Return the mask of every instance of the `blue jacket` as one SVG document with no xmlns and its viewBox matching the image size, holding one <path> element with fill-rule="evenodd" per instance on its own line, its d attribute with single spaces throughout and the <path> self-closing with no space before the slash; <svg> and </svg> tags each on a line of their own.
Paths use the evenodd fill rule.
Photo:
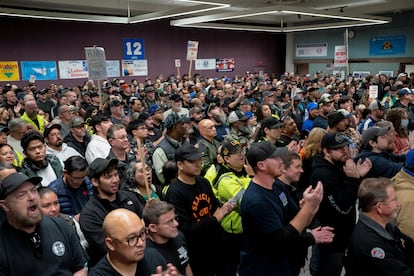
<svg viewBox="0 0 414 276">
<path fill-rule="evenodd" d="M 86 176 L 82 185 L 79 189 L 73 189 L 64 182 L 63 177 L 60 177 L 54 181 L 50 183 L 48 187 L 54 190 L 57 194 L 60 206 L 61 213 L 68 214 L 66 215 L 73 216 L 79 214 L 86 203 L 93 194 L 93 186 L 89 178 Z"/>
</svg>

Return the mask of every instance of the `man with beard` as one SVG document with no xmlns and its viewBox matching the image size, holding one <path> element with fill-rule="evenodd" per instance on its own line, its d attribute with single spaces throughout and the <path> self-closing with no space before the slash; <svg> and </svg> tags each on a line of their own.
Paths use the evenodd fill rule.
<svg viewBox="0 0 414 276">
<path fill-rule="evenodd" d="M 7 219 L 0 227 L 0 273 L 4 275 L 50 275 L 54 274 L 63 275 L 87 275 L 86 265 L 87 261 L 81 247 L 77 236 L 73 229 L 63 220 L 46 216 L 42 217 L 39 207 L 40 198 L 37 189 L 41 181 L 41 177 L 29 177 L 20 173 L 13 173 L 3 179 L 0 194 L 0 205 L 6 213 Z"/>
<path fill-rule="evenodd" d="M 29 177 L 38 176 L 42 177 L 42 186 L 46 187 L 53 181 L 62 175 L 63 167 L 59 159 L 55 155 L 46 155 L 46 148 L 44 139 L 43 135 L 35 131 L 31 131 L 24 134 L 21 141 L 23 152 L 26 156 L 22 163 L 22 168 L 21 172 L 29 176 Z"/>
<path fill-rule="evenodd" d="M 32 129 L 36 130 L 41 133 L 45 132 L 44 131 L 45 126 L 47 123 L 43 116 L 42 118 L 39 114 L 39 110 L 37 106 L 36 102 L 37 101 L 31 100 L 25 103 L 25 111 L 21 117 L 21 119 L 25 120 L 29 126 L 30 125 Z"/>
<path fill-rule="evenodd" d="M 228 122 L 230 126 L 230 133 L 225 136 L 225 140 L 230 140 L 228 141 L 234 140 L 239 141 L 243 148 L 247 149 L 251 144 L 252 143 L 251 134 L 249 129 L 247 126 L 247 121 L 249 117 L 245 115 L 242 111 L 238 110 L 234 111 L 233 111 L 229 114 L 228 121 Z"/>
<path fill-rule="evenodd" d="M 393 182 L 389 179 L 385 178 L 369 178 L 362 181 L 358 193 L 359 205 L 361 211 L 358 222 L 354 230 L 348 247 L 345 265 L 347 275 L 353 275 L 357 276 L 361 275 L 414 275 L 414 245 L 411 239 L 404 235 L 396 225 L 392 223 L 400 207 Z"/>
<path fill-rule="evenodd" d="M 315 189 L 308 187 L 303 194 L 301 208 L 296 215 L 288 217 L 288 213 L 291 207 L 292 201 L 285 186 L 274 180 L 282 174 L 283 162 L 280 157 L 283 150 L 265 141 L 253 144 L 248 151 L 246 157 L 255 174 L 251 182 L 244 193 L 240 206 L 240 212 L 243 230 L 243 236 L 238 275 L 242 276 L 249 275 L 291 275 L 288 260 L 288 248 L 299 238 L 299 234 L 309 225 L 318 209 L 323 193 L 322 183 L 318 184 Z"/>
<path fill-rule="evenodd" d="M 369 107 L 370 113 L 367 118 L 360 123 L 358 127 L 358 131 L 361 135 L 367 129 L 373 126 L 378 122 L 379 122 L 384 119 L 383 118 L 385 114 L 385 107 L 380 101 L 376 100 L 375 100 L 370 103 Z"/>
<path fill-rule="evenodd" d="M 56 156 L 60 160 L 62 168 L 64 166 L 64 162 L 69 158 L 73 156 L 81 156 L 79 152 L 78 152 L 73 148 L 68 146 L 63 140 L 61 133 L 61 124 L 52 124 L 47 126 L 44 133 L 44 136 L 46 144 L 46 153 L 50 155 Z"/>
<path fill-rule="evenodd" d="M 155 145 L 159 143 L 162 139 L 162 133 L 164 129 L 163 122 L 164 118 L 163 111 L 165 109 L 158 105 L 154 105 L 148 110 L 148 114 L 152 117 L 151 118 L 150 120 L 145 119 L 147 124 L 148 131 L 148 135 L 151 140 Z"/>
<path fill-rule="evenodd" d="M 70 147 L 74 148 L 77 152 L 79 152 L 82 157 L 85 157 L 87 146 L 91 139 L 90 135 L 86 132 L 84 120 L 82 117 L 77 117 L 73 119 L 72 119 L 69 125 L 70 127 L 70 133 L 64 138 L 64 142 Z"/>
<path fill-rule="evenodd" d="M 319 127 L 325 129 L 329 128 L 328 127 L 328 121 L 327 116 L 329 113 L 334 111 L 334 107 L 333 102 L 330 98 L 324 98 L 320 100 L 319 105 L 319 115 L 314 119 L 313 123 L 313 127 Z"/>
<path fill-rule="evenodd" d="M 157 146 L 153 153 L 152 160 L 154 171 L 160 184 L 164 184 L 163 168 L 164 164 L 168 161 L 175 161 L 175 152 L 181 145 L 182 139 L 186 133 L 184 122 L 185 117 L 181 117 L 176 113 L 172 113 L 164 120 L 164 125 L 166 129 L 166 133 L 163 139 Z"/>
<path fill-rule="evenodd" d="M 328 133 L 322 139 L 321 144 L 322 152 L 314 157 L 312 167 L 313 171 L 311 176 L 310 183 L 314 186 L 321 182 L 324 190 L 323 199 L 319 209 L 315 217 L 319 226 L 329 226 L 335 229 L 335 235 L 331 244 L 318 244 L 319 256 L 318 270 L 315 275 L 326 276 L 337 276 L 341 275 L 343 264 L 343 256 L 356 220 L 356 212 L 355 207 L 357 196 L 358 187 L 362 177 L 364 177 L 373 165 L 369 159 L 364 159 L 364 163 L 360 158 L 357 163 L 350 159 L 348 145 L 352 142 L 345 135 L 338 133 Z"/>
<path fill-rule="evenodd" d="M 97 158 L 89 165 L 88 175 L 91 180 L 94 187 L 94 194 L 85 205 L 80 214 L 79 222 L 82 230 L 88 242 L 89 246 L 88 252 L 90 257 L 89 264 L 93 266 L 104 256 L 107 250 L 105 245 L 104 234 L 102 229 L 102 225 L 106 215 L 111 211 L 118 208 L 125 208 L 141 216 L 145 201 L 139 194 L 123 190 L 119 190 L 120 180 L 118 172 L 118 159 L 109 159 Z"/>
<path fill-rule="evenodd" d="M 367 174 L 367 177 L 384 177 L 391 178 L 397 174 L 400 171 L 404 164 L 405 156 L 399 156 L 392 153 L 395 148 L 395 131 L 390 122 L 380 122 L 381 126 L 373 126 L 364 131 L 362 135 L 362 151 L 357 157 L 363 159 L 369 159 L 374 164 L 375 164 Z M 382 123 L 390 125 L 384 126 L 383 127 Z"/>
<path fill-rule="evenodd" d="M 210 103 L 206 112 L 207 117 L 215 123 L 215 125 L 217 133 L 215 137 L 214 137 L 217 141 L 222 142 L 229 131 L 229 126 L 224 123 L 226 117 L 224 111 L 215 103 Z"/>
</svg>

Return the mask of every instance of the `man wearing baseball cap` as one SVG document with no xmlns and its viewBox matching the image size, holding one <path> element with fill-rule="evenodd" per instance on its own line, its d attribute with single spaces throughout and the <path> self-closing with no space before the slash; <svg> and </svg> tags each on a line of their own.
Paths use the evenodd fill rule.
<svg viewBox="0 0 414 276">
<path fill-rule="evenodd" d="M 230 132 L 225 136 L 225 140 L 236 140 L 240 142 L 244 147 L 249 147 L 252 142 L 253 142 L 252 139 L 251 135 L 250 130 L 247 125 L 247 120 L 250 118 L 244 114 L 241 110 L 231 111 L 228 117 L 228 123 L 230 127 Z"/>
<path fill-rule="evenodd" d="M 110 159 L 96 158 L 89 166 L 88 175 L 94 187 L 94 194 L 83 208 L 80 214 L 79 222 L 82 230 L 89 244 L 88 252 L 90 257 L 89 263 L 90 267 L 94 265 L 105 255 L 106 251 L 102 226 L 105 216 L 111 211 L 118 208 L 125 208 L 134 212 L 139 216 L 142 216 L 143 208 L 145 204 L 145 200 L 139 194 L 129 191 L 119 190 L 120 180 L 118 172 L 118 159 Z"/>
<path fill-rule="evenodd" d="M 291 275 L 288 260 L 288 249 L 298 239 L 300 234 L 310 223 L 319 206 L 323 193 L 321 182 L 314 189 L 310 187 L 303 193 L 303 203 L 298 213 L 293 217 L 285 216 L 292 208 L 293 200 L 285 186 L 274 180 L 282 174 L 283 162 L 280 156 L 286 149 L 278 148 L 266 141 L 253 144 L 247 152 L 247 160 L 255 173 L 251 183 L 246 190 L 241 201 L 240 210 L 244 232 L 238 272 L 239 276 L 252 275 Z"/>
<path fill-rule="evenodd" d="M 181 141 L 186 132 L 184 124 L 184 120 L 185 118 L 174 112 L 166 117 L 164 121 L 164 126 L 166 130 L 166 133 L 163 138 L 154 151 L 152 158 L 154 170 L 157 177 L 159 183 L 164 183 L 163 169 L 163 165 L 168 161 L 174 161 L 175 152 L 181 145 Z"/>
<path fill-rule="evenodd" d="M 0 191 L 0 205 L 6 213 L 7 221 L 1 224 L 0 229 L 0 260 L 1 274 L 8 275 L 50 275 L 54 274 L 63 275 L 87 275 L 86 267 L 87 261 L 81 247 L 77 236 L 73 229 L 63 220 L 42 215 L 39 207 L 40 203 L 40 198 L 37 189 L 41 184 L 42 177 L 29 177 L 20 173 L 13 173 L 2 180 Z"/>
<path fill-rule="evenodd" d="M 224 275 L 224 257 L 222 247 L 222 230 L 220 223 L 224 217 L 228 215 L 235 208 L 235 204 L 228 202 L 222 206 L 215 196 L 209 183 L 204 177 L 200 176 L 202 165 L 202 161 L 203 151 L 197 146 L 189 143 L 185 143 L 175 151 L 175 160 L 177 161 L 178 173 L 177 179 L 171 183 L 166 194 L 166 200 L 174 205 L 178 216 L 179 228 L 183 233 L 188 243 L 188 250 L 191 267 L 195 275 Z M 214 252 L 214 254 L 209 254 L 209 252 Z"/>
<path fill-rule="evenodd" d="M 356 163 L 350 158 L 348 145 L 353 142 L 348 137 L 340 133 L 330 132 L 323 137 L 321 143 L 322 153 L 315 156 L 313 162 L 310 183 L 315 186 L 318 183 L 323 183 L 323 198 L 316 216 L 320 226 L 329 226 L 334 228 L 335 236 L 331 244 L 318 244 L 319 254 L 319 258 L 318 275 L 341 275 L 343 264 L 342 260 L 353 228 L 356 220 L 356 210 L 355 206 L 357 197 L 358 186 L 361 180 L 368 172 L 371 168 L 372 164 L 370 160 L 366 159 L 364 161 L 360 160 Z"/>
</svg>

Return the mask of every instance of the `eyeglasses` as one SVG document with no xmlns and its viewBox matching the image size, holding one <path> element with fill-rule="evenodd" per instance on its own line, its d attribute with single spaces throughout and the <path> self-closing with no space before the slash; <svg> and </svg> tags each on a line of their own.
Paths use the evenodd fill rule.
<svg viewBox="0 0 414 276">
<path fill-rule="evenodd" d="M 146 228 L 145 228 L 138 234 L 133 236 L 126 239 L 126 241 L 129 247 L 133 247 L 137 245 L 139 240 L 143 241 L 143 243 L 146 239 L 148 233 L 148 229 Z"/>
<path fill-rule="evenodd" d="M 41 241 L 40 235 L 36 232 L 35 232 L 31 234 L 30 237 L 31 244 L 34 250 L 34 254 L 35 258 L 41 258 L 43 254 L 42 246 Z"/>
</svg>

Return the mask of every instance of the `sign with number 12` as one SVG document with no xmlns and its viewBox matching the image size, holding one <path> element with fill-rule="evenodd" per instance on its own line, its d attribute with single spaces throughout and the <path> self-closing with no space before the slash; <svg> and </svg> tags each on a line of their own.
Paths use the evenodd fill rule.
<svg viewBox="0 0 414 276">
<path fill-rule="evenodd" d="M 122 59 L 127 60 L 141 60 L 145 59 L 144 43 L 144 39 L 126 38 L 124 40 L 123 38 L 124 58 Z"/>
</svg>

